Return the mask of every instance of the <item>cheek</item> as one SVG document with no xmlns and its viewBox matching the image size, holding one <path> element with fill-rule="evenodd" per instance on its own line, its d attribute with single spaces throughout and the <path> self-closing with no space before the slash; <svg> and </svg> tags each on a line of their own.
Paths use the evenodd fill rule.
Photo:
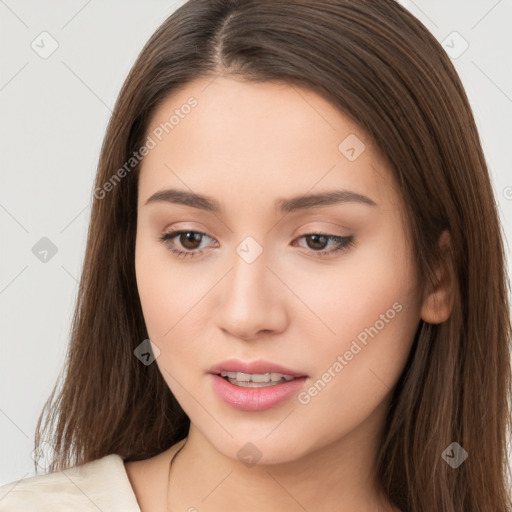
<svg viewBox="0 0 512 512">
<path fill-rule="evenodd" d="M 201 330 L 204 325 L 206 297 L 218 278 L 216 269 L 208 269 L 206 265 L 202 265 L 198 272 L 199 267 L 192 265 L 187 266 L 177 262 L 171 254 L 147 233 L 137 237 L 135 256 L 135 266 L 138 291 L 149 338 L 160 348 L 164 360 L 169 358 L 168 348 L 172 342 L 173 355 L 192 353 L 201 350 Z"/>
<path fill-rule="evenodd" d="M 317 324 L 318 332 L 313 350 L 309 347 L 307 360 L 311 362 L 311 385 L 299 399 L 306 412 L 307 422 L 324 410 L 329 410 L 332 422 L 349 427 L 361 422 L 385 399 L 396 383 L 407 360 L 419 320 L 419 306 L 414 292 L 416 284 L 414 271 L 409 252 L 404 240 L 387 233 L 373 239 L 371 243 L 362 245 L 334 271 L 317 283 L 316 292 L 309 294 L 310 305 L 334 333 Z M 311 328 L 306 337 L 312 341 L 313 333 Z M 308 293 L 305 287 L 301 293 Z"/>
<path fill-rule="evenodd" d="M 157 246 L 157 241 L 151 239 L 150 235 L 145 232 L 139 235 L 140 231 L 138 232 L 135 253 L 135 266 L 138 291 L 149 337 L 158 345 L 158 342 L 167 331 L 172 328 L 176 321 L 175 319 L 176 307 L 179 303 L 179 298 L 183 291 L 182 287 L 175 279 L 171 280 L 170 272 L 166 264 L 164 251 Z"/>
<path fill-rule="evenodd" d="M 316 269 L 288 277 L 295 282 L 294 292 L 303 299 L 309 311 L 297 308 L 292 321 L 303 327 L 301 339 L 307 352 L 314 346 L 314 353 L 310 353 L 312 370 L 321 373 L 335 362 L 338 355 L 347 354 L 348 364 L 344 374 L 354 372 L 355 381 L 360 380 L 358 373 L 362 367 L 367 374 L 370 367 L 379 367 L 385 375 L 385 379 L 391 381 L 399 374 L 407 358 L 420 317 L 418 299 L 415 292 L 416 280 L 411 254 L 401 234 L 384 229 L 368 240 L 361 242 L 354 250 L 341 256 L 337 265 L 318 267 Z"/>
</svg>

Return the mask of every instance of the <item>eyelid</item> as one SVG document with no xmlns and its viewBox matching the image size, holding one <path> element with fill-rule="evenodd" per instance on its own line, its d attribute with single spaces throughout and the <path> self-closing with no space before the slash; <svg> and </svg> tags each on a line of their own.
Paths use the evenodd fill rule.
<svg viewBox="0 0 512 512">
<path fill-rule="evenodd" d="M 340 223 L 339 222 L 329 221 L 322 219 L 313 220 L 306 225 L 306 227 L 302 226 L 293 231 L 292 236 L 302 236 L 305 234 L 309 234 L 313 233 L 318 234 L 323 234 L 339 236 L 349 236 L 340 233 L 334 232 L 334 230 L 339 231 L 341 230 L 347 233 L 353 232 L 354 228 Z M 333 226 L 325 228 L 318 225 L 324 225 Z"/>
</svg>

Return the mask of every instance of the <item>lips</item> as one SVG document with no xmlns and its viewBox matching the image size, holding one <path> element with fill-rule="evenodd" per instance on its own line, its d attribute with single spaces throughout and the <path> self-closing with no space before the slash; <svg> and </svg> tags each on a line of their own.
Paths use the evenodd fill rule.
<svg viewBox="0 0 512 512">
<path fill-rule="evenodd" d="M 209 373 L 220 375 L 221 371 L 232 372 L 239 372 L 249 374 L 279 373 L 296 377 L 305 377 L 309 376 L 305 373 L 297 370 L 291 369 L 279 364 L 264 360 L 258 360 L 249 362 L 233 358 L 219 363 L 210 368 Z"/>
</svg>

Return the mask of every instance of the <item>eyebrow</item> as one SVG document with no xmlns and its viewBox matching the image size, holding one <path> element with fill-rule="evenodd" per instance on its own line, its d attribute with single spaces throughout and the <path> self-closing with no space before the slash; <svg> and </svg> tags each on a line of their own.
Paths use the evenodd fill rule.
<svg viewBox="0 0 512 512">
<path fill-rule="evenodd" d="M 336 204 L 352 202 L 373 206 L 378 206 L 371 198 L 357 193 L 346 190 L 334 190 L 325 192 L 300 196 L 289 198 L 276 200 L 275 205 L 275 209 L 283 213 L 287 213 L 317 207 L 328 206 Z M 180 204 L 218 214 L 223 214 L 223 209 L 219 202 L 212 197 L 201 195 L 188 191 L 173 189 L 167 189 L 157 192 L 146 200 L 145 205 L 160 202 L 164 202 L 176 204 Z"/>
</svg>

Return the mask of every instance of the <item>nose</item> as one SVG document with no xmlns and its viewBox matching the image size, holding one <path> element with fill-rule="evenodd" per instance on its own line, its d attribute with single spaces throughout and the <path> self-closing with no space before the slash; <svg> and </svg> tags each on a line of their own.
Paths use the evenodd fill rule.
<svg viewBox="0 0 512 512">
<path fill-rule="evenodd" d="M 233 265 L 231 270 L 225 277 L 219 290 L 219 308 L 216 320 L 220 329 L 234 337 L 245 340 L 254 340 L 273 333 L 279 333 L 285 330 L 288 322 L 288 316 L 286 308 L 286 288 L 276 276 L 276 270 L 268 268 L 269 263 L 264 250 L 255 260 L 249 263 L 236 253 L 233 258 Z"/>
</svg>

